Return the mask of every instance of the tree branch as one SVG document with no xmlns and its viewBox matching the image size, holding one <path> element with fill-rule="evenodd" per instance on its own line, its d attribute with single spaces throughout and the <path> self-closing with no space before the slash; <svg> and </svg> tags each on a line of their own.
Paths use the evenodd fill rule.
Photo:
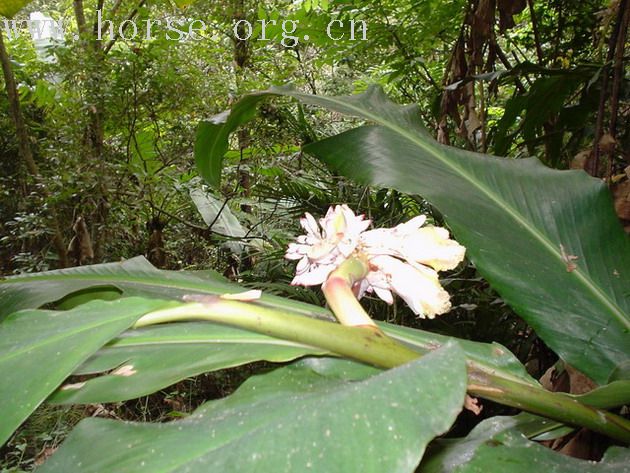
<svg viewBox="0 0 630 473">
<path fill-rule="evenodd" d="M 135 7 L 125 20 L 122 33 L 126 31 L 130 21 L 137 15 L 139 9 L 143 7 L 146 3 L 146 0 L 141 0 L 136 8 Z M 104 54 L 108 54 L 111 49 L 115 44 L 119 38 L 121 32 L 117 29 L 114 36 L 104 48 Z"/>
</svg>

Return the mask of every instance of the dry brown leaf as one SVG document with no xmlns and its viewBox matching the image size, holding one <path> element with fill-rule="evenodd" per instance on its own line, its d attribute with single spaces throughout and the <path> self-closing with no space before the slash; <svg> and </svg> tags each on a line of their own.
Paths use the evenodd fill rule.
<svg viewBox="0 0 630 473">
<path fill-rule="evenodd" d="M 501 32 L 502 32 L 515 26 L 513 16 L 524 10 L 527 5 L 526 0 L 497 0 L 497 7 L 499 11 L 499 27 Z"/>
<path fill-rule="evenodd" d="M 476 398 L 466 395 L 465 397 L 464 408 L 468 410 L 473 412 L 475 415 L 479 415 L 484 407 L 479 405 L 479 400 Z"/>
<path fill-rule="evenodd" d="M 470 35 L 471 45 L 471 54 L 474 64 L 480 66 L 483 64 L 483 52 L 485 43 L 492 37 L 494 29 L 495 17 L 495 11 L 496 7 L 495 0 L 480 0 L 470 19 L 471 31 Z"/>
<path fill-rule="evenodd" d="M 43 449 L 43 450 L 39 452 L 35 458 L 34 463 L 35 466 L 41 466 L 48 458 L 54 454 L 58 447 L 47 447 Z"/>
<path fill-rule="evenodd" d="M 567 364 L 565 364 L 565 370 L 569 377 L 569 381 L 570 387 L 569 391 L 571 394 L 578 395 L 584 394 L 590 392 L 598 386 L 592 380 L 578 370 Z"/>
<path fill-rule="evenodd" d="M 613 195 L 615 210 L 619 218 L 625 220 L 630 220 L 630 180 L 625 179 L 621 181 L 613 184 L 611 188 Z"/>
<path fill-rule="evenodd" d="M 589 148 L 578 153 L 574 156 L 570 164 L 570 169 L 585 169 L 592 152 L 592 149 Z"/>
<path fill-rule="evenodd" d="M 613 152 L 617 143 L 614 137 L 610 133 L 606 133 L 600 138 L 599 143 L 599 149 L 602 154 L 609 154 Z"/>
<path fill-rule="evenodd" d="M 72 228 L 74 232 L 74 235 L 68 247 L 68 252 L 74 257 L 76 264 L 81 265 L 94 259 L 94 254 L 90 234 L 84 218 L 82 216 L 78 216 L 75 221 Z"/>
</svg>

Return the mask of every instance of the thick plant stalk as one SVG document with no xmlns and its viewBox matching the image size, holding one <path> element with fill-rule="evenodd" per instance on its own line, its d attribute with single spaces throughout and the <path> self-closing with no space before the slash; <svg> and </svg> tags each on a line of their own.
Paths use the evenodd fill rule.
<svg viewBox="0 0 630 473">
<path fill-rule="evenodd" d="M 331 309 L 341 324 L 349 326 L 369 326 L 378 329 L 375 323 L 364 310 L 355 296 L 352 290 L 354 283 L 364 278 L 367 274 L 369 270 L 367 263 L 357 257 L 353 257 L 346 260 L 335 270 L 331 273 L 326 281 L 322 286 L 322 290 Z"/>
<path fill-rule="evenodd" d="M 334 354 L 383 368 L 392 368 L 418 358 L 427 352 L 414 351 L 371 327 L 350 327 L 297 315 L 260 304 L 226 300 L 217 296 L 203 303 L 192 303 L 147 314 L 138 320 L 135 327 L 190 320 L 202 320 L 225 324 L 279 338 L 327 350 Z M 468 385 L 469 394 L 518 408 L 571 425 L 583 426 L 625 443 L 630 443 L 630 422 L 609 412 L 585 405 L 561 393 L 551 393 L 540 387 L 520 381 L 510 376 L 503 376 L 493 369 L 469 360 L 468 365 L 469 380 Z"/>
</svg>

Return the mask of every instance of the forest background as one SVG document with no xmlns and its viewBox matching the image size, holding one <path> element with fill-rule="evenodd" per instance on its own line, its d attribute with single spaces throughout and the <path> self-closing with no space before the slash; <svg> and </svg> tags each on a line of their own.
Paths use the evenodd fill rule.
<svg viewBox="0 0 630 473">
<path fill-rule="evenodd" d="M 418 103 L 422 121 L 439 143 L 516 160 L 535 155 L 551 169 L 582 169 L 610 186 L 617 214 L 627 231 L 630 227 L 630 108 L 627 60 L 628 1 L 515 0 L 269 1 L 240 0 L 181 2 L 154 0 L 32 1 L 16 19 L 48 18 L 65 26 L 58 38 L 33 37 L 27 27 L 17 36 L 7 21 L 0 23 L 0 57 L 3 68 L 0 123 L 0 275 L 5 276 L 123 260 L 143 254 L 155 267 L 167 270 L 212 270 L 237 283 L 321 306 L 326 302 L 318 289 L 291 287 L 294 265 L 283 259 L 287 244 L 299 234 L 299 217 L 307 212 L 320 217 L 330 205 L 344 203 L 373 220 L 375 226 L 394 226 L 422 212 L 444 225 L 442 215 L 420 195 L 355 183 L 304 152 L 302 147 L 361 122 L 339 114 L 282 99 L 262 102 L 255 117 L 233 135 L 221 166 L 221 184 L 212 186 L 200 178 L 194 161 L 199 154 L 198 124 L 230 108 L 246 93 L 288 83 L 309 94 L 335 96 L 363 92 L 378 83 L 395 103 Z M 556 363 L 557 357 L 479 274 L 474 264 L 468 263 L 447 274 L 443 281 L 453 300 L 452 312 L 435 320 L 420 320 L 400 302 L 390 306 L 370 297 L 365 305 L 377 319 L 476 341 L 501 343 L 512 351 L 537 379 Z M 202 401 L 231 393 L 249 374 L 269 369 L 265 362 L 183 381 L 148 397 L 117 404 L 67 408 L 44 406 L 3 448 L 2 468 L 31 468 L 50 454 L 80 418 L 91 415 L 140 420 L 168 420 L 194 410 Z M 455 433 L 466 434 L 478 420 L 469 415 Z M 489 404 L 482 416 L 512 411 Z M 99 25 L 105 18 L 115 26 L 104 38 Z M 154 20 L 152 37 L 148 40 L 142 26 Z"/>
</svg>

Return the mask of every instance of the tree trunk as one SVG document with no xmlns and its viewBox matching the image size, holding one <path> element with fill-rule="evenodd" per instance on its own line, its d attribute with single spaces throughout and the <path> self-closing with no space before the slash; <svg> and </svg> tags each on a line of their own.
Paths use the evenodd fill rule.
<svg viewBox="0 0 630 473">
<path fill-rule="evenodd" d="M 235 79 L 237 94 L 241 94 L 241 82 L 243 81 L 246 70 L 250 66 L 251 54 L 251 46 L 249 40 L 241 39 L 244 35 L 244 28 L 242 20 L 247 20 L 247 4 L 246 0 L 234 0 L 232 7 L 232 24 L 239 25 L 238 34 L 233 37 L 234 48 L 233 53 Z M 241 155 L 241 164 L 243 168 L 239 170 L 239 183 L 245 196 L 249 197 L 251 193 L 251 185 L 252 179 L 247 164 L 248 159 L 243 157 L 243 151 L 249 147 L 251 139 L 249 127 L 243 125 L 238 132 L 237 136 Z M 242 204 L 241 208 L 244 212 L 251 213 L 252 209 L 250 205 Z"/>
<path fill-rule="evenodd" d="M 0 28 L 0 56 L 9 104 L 11 117 L 15 125 L 18 142 L 20 156 L 23 160 L 29 172 L 32 176 L 39 176 L 39 169 L 33 157 L 30 145 L 30 140 L 21 109 L 17 88 L 15 81 L 9 56 L 4 44 L 4 32 Z"/>
<path fill-rule="evenodd" d="M 0 57 L 6 89 L 9 101 L 10 113 L 16 129 L 16 135 L 18 140 L 19 154 L 32 178 L 36 181 L 40 180 L 40 171 L 34 159 L 30 143 L 30 138 L 21 108 L 19 97 L 10 59 L 4 43 L 4 33 L 0 27 Z M 50 209 L 51 226 L 53 231 L 52 242 L 57 252 L 59 260 L 60 267 L 68 267 L 68 257 L 66 248 L 56 212 L 54 209 Z M 49 197 L 48 196 L 44 186 L 39 186 L 43 198 Z"/>
<path fill-rule="evenodd" d="M 107 239 L 107 221 L 109 214 L 109 209 L 107 181 L 107 171 L 104 156 L 104 122 L 103 106 L 101 96 L 101 80 L 99 72 L 105 60 L 105 55 L 101 43 L 97 38 L 98 33 L 96 23 L 91 30 L 88 26 L 84 10 L 83 0 L 73 0 L 73 7 L 78 30 L 86 48 L 86 54 L 92 55 L 97 64 L 94 69 L 97 73 L 91 73 L 87 83 L 86 95 L 91 104 L 88 108 L 89 120 L 85 130 L 85 134 L 87 147 L 86 154 L 97 171 L 96 191 L 91 197 L 97 203 L 93 219 L 90 223 L 95 262 L 102 262 L 104 253 L 104 244 Z"/>
</svg>

